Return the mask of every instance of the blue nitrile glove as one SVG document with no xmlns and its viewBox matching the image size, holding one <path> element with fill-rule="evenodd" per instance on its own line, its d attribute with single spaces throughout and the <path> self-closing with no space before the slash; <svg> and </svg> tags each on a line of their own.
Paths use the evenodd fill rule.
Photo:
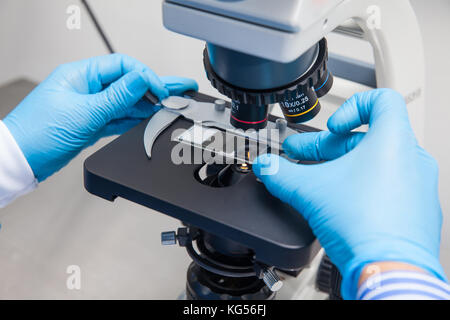
<svg viewBox="0 0 450 320">
<path fill-rule="evenodd" d="M 369 263 L 383 261 L 406 262 L 422 268 L 441 279 L 446 279 L 439 261 L 439 251 L 442 217 L 438 194 L 438 167 L 436 161 L 418 145 L 410 125 L 404 99 L 393 90 L 381 89 L 355 95 L 343 104 L 328 121 L 329 132 L 305 133 L 292 136 L 285 141 L 284 147 L 290 158 L 315 161 L 330 160 L 323 163 L 312 165 L 300 165 L 274 155 L 264 155 L 259 157 L 253 167 L 254 171 L 272 194 L 291 205 L 304 216 L 326 252 L 339 269 L 343 277 L 342 292 L 345 299 L 355 298 L 360 271 Z M 368 133 L 351 132 L 363 124 L 370 124 Z"/>
<path fill-rule="evenodd" d="M 157 107 L 140 100 L 148 89 L 161 99 L 171 95 L 176 95 L 188 90 L 197 90 L 196 82 L 190 79 L 174 77 L 159 77 L 146 66 L 133 58 L 120 54 L 112 54 L 67 64 L 60 66 L 43 82 L 35 89 L 5 118 L 4 122 L 20 147 L 38 180 L 42 181 L 63 167 L 83 149 L 92 144 L 102 137 L 123 133 L 157 111 Z"/>
</svg>

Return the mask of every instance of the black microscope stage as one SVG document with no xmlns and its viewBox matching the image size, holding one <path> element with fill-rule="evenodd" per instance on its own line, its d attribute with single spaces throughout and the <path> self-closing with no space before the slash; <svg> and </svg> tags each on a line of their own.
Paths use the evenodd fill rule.
<svg viewBox="0 0 450 320">
<path fill-rule="evenodd" d="M 113 141 L 89 157 L 84 164 L 84 176 L 85 188 L 91 193 L 112 202 L 118 196 L 168 215 L 185 223 L 217 236 L 231 240 L 253 250 L 256 261 L 285 270 L 298 270 L 307 265 L 317 253 L 320 247 L 307 223 L 298 212 L 288 205 L 273 197 L 257 179 L 253 173 L 249 173 L 235 185 L 221 188 L 210 187 L 199 182 L 193 175 L 201 165 L 175 165 L 171 159 L 171 151 L 177 142 L 171 140 L 171 132 L 178 128 L 190 128 L 193 122 L 180 117 L 158 137 L 153 147 L 152 159 L 148 159 L 144 149 L 143 138 L 148 119 Z M 199 102 L 214 102 L 214 98 L 197 93 L 192 97 Z M 300 131 L 316 131 L 306 126 L 301 126 L 296 129 Z M 270 121 L 277 119 L 271 116 Z"/>
</svg>

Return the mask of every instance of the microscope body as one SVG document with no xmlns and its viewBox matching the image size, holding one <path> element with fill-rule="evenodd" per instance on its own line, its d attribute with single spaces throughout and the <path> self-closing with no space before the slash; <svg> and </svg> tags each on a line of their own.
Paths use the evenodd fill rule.
<svg viewBox="0 0 450 320">
<path fill-rule="evenodd" d="M 187 93 L 184 97 L 187 103 L 178 109 L 163 108 L 150 119 L 120 137 L 87 159 L 84 168 L 86 190 L 109 201 L 121 197 L 179 219 L 186 226 L 175 232 L 163 233 L 162 244 L 181 244 L 194 261 L 188 269 L 186 293 L 190 299 L 273 299 L 281 284 L 275 269 L 294 276 L 309 265 L 321 249 L 306 221 L 293 208 L 270 195 L 251 171 L 252 158 L 246 148 L 243 157 L 230 157 L 239 162 L 215 164 L 203 159 L 198 163 L 173 163 L 173 153 L 181 144 L 185 154 L 210 151 L 206 143 L 229 134 L 234 138 L 243 138 L 246 146 L 253 141 L 265 147 L 264 151 L 275 150 L 282 153 L 282 143 L 289 135 L 317 130 L 301 123 L 316 117 L 320 110 L 319 98 L 328 93 L 333 83 L 333 75 L 328 68 L 328 51 L 325 36 L 332 31 L 368 40 L 373 46 L 375 63 L 372 87 L 390 87 L 402 93 L 407 101 L 411 120 L 419 140 L 423 139 L 424 79 L 423 50 L 418 25 L 408 0 L 399 0 L 164 0 L 163 5 L 163 21 L 167 29 L 206 41 L 203 58 L 207 76 L 217 90 L 231 99 L 230 103 L 197 93 Z M 332 70 L 336 77 L 358 79 L 358 64 L 341 64 L 341 71 Z M 280 103 L 285 120 L 270 114 L 270 106 Z M 227 156 L 229 151 L 214 149 L 211 153 Z M 199 135 L 194 132 L 199 127 L 206 129 Z M 276 131 L 276 137 L 267 133 Z"/>
<path fill-rule="evenodd" d="M 399 91 L 405 98 L 413 128 L 419 141 L 424 142 L 424 80 L 425 76 L 423 47 L 416 17 L 408 0 L 326 0 L 322 1 L 306 0 L 243 0 L 239 1 L 195 0 L 165 0 L 163 4 L 163 20 L 166 28 L 175 32 L 206 41 L 204 60 L 207 77 L 218 91 L 232 99 L 231 125 L 238 128 L 259 130 L 265 128 L 270 104 L 278 103 L 288 123 L 297 124 L 309 121 L 317 115 L 321 108 L 319 99 L 330 91 L 333 84 L 333 75 L 328 66 L 328 50 L 325 36 L 332 31 L 369 41 L 373 49 L 375 62 L 374 73 L 375 82 L 371 86 L 380 88 L 387 87 Z M 358 73 L 361 68 L 352 68 L 352 63 L 337 61 L 344 76 L 351 80 L 358 79 L 353 73 Z"/>
</svg>

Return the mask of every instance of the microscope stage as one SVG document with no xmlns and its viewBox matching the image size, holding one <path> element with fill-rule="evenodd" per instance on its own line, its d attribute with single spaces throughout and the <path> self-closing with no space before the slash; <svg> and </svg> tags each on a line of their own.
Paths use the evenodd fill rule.
<svg viewBox="0 0 450 320">
<path fill-rule="evenodd" d="M 220 188 L 212 187 L 202 184 L 193 175 L 203 165 L 187 164 L 175 165 L 171 159 L 171 150 L 178 142 L 170 140 L 173 130 L 180 128 L 189 129 L 193 122 L 180 117 L 159 136 L 155 142 L 151 159 L 147 157 L 144 149 L 143 136 L 148 120 L 143 122 L 90 156 L 84 163 L 84 180 L 86 189 L 91 193 L 112 202 L 118 196 L 153 209 L 217 236 L 232 240 L 253 250 L 256 261 L 285 270 L 297 270 L 305 266 L 314 258 L 320 247 L 308 225 L 301 215 L 288 205 L 273 197 L 256 178 L 253 173 L 249 173 L 237 183 L 231 186 Z M 196 93 L 193 99 L 202 102 L 212 102 L 216 99 Z M 305 126 L 303 131 L 314 130 Z"/>
</svg>

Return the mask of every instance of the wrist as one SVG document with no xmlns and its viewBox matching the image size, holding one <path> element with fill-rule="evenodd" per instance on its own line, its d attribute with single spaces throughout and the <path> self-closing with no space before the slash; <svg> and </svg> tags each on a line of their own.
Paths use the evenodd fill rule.
<svg viewBox="0 0 450 320">
<path fill-rule="evenodd" d="M 378 266 L 381 272 L 386 271 L 390 268 L 395 268 L 400 266 L 405 267 L 407 265 L 418 269 L 443 281 L 447 281 L 445 274 L 439 261 L 439 250 L 428 250 L 411 242 L 399 241 L 378 241 L 376 245 L 362 246 L 353 251 L 353 256 L 341 269 L 343 280 L 341 289 L 344 299 L 355 299 L 361 277 L 365 278 L 377 270 Z M 373 268 L 368 267 L 373 266 Z"/>
<path fill-rule="evenodd" d="M 382 261 L 378 262 L 370 263 L 364 267 L 361 273 L 359 278 L 358 287 L 365 281 L 371 277 L 378 275 L 384 272 L 395 271 L 411 271 L 425 273 L 429 274 L 428 272 L 421 268 L 417 266 L 407 263 L 391 261 Z"/>
<path fill-rule="evenodd" d="M 450 287 L 446 282 L 439 279 L 425 270 L 414 265 L 400 262 L 388 261 L 370 263 L 362 271 L 358 288 L 356 299 L 361 300 L 422 300 L 426 299 L 441 300 L 446 300 L 450 299 Z"/>
</svg>

